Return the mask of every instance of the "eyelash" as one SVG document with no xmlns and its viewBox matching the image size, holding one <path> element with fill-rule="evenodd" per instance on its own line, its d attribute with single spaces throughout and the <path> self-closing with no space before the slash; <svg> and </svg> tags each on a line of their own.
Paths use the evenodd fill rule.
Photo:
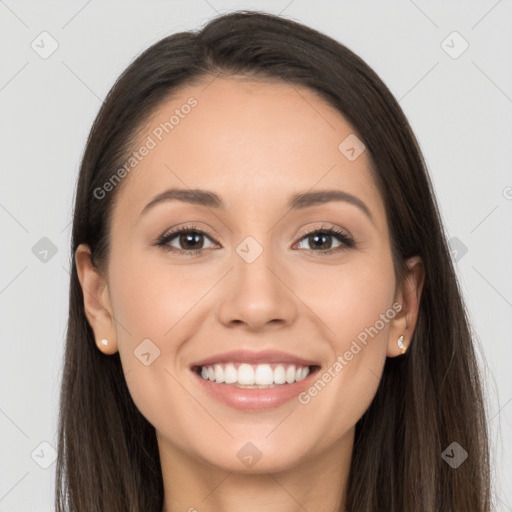
<svg viewBox="0 0 512 512">
<path fill-rule="evenodd" d="M 198 234 L 207 236 L 217 243 L 213 235 L 195 226 L 186 226 L 164 234 L 157 240 L 156 245 L 160 247 L 167 252 L 172 252 L 181 255 L 190 256 L 194 256 L 198 255 L 206 249 L 188 250 L 179 249 L 169 246 L 168 243 L 179 235 L 184 234 Z M 346 233 L 335 227 L 328 227 L 322 226 L 311 231 L 304 233 L 299 240 L 300 241 L 309 236 L 320 233 L 326 235 L 333 236 L 343 243 L 339 247 L 323 251 L 319 251 L 309 250 L 322 256 L 332 254 L 355 246 L 354 240 Z"/>
</svg>

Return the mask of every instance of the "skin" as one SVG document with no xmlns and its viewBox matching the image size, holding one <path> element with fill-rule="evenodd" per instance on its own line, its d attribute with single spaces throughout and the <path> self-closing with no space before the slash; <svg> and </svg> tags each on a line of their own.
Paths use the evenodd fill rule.
<svg viewBox="0 0 512 512">
<path fill-rule="evenodd" d="M 402 354 L 396 340 L 403 334 L 406 347 L 415 328 L 425 271 L 419 256 L 408 260 L 409 278 L 399 285 L 394 275 L 384 203 L 371 178 L 367 151 L 351 162 L 338 149 L 339 143 L 354 131 L 343 117 L 307 87 L 224 76 L 185 88 L 160 105 L 140 134 L 136 147 L 192 95 L 199 103 L 124 179 L 113 213 L 110 256 L 104 274 L 91 267 L 89 247 L 81 244 L 75 255 L 80 282 L 84 290 L 84 307 L 99 349 L 107 356 L 119 351 L 129 390 L 137 407 L 156 429 L 165 489 L 164 512 L 190 511 L 209 512 L 259 511 L 286 512 L 301 510 L 332 512 L 345 509 L 345 489 L 353 447 L 355 425 L 371 403 L 378 387 L 385 359 Z M 397 301 L 403 309 L 381 329 L 326 387 L 305 406 L 294 399 L 277 408 L 261 412 L 240 411 L 216 401 L 197 382 L 189 367 L 192 362 L 232 349 L 264 350 L 277 349 L 319 362 L 325 372 L 363 330 L 372 325 Z M 171 187 L 212 190 L 227 203 L 226 211 L 174 201 L 159 204 L 140 217 L 140 212 L 155 195 Z M 373 220 L 349 202 L 331 202 L 292 212 L 285 206 L 292 193 L 334 188 L 355 195 L 367 205 Z M 201 255 L 187 256 L 165 251 L 153 241 L 171 228 L 192 225 L 212 233 L 187 248 L 204 247 Z M 325 224 L 343 229 L 354 238 L 357 246 L 322 256 L 305 234 Z M 260 256 L 249 265 L 235 250 L 250 235 L 264 248 Z M 147 367 L 132 352 L 147 337 L 160 349 L 160 355 Z M 236 454 L 249 441 L 263 454 L 256 464 L 247 468 Z M 335 249 L 342 243 L 334 236 L 326 239 Z M 178 235 L 168 245 L 183 249 Z M 100 345 L 101 338 L 109 339 L 108 347 Z"/>
</svg>

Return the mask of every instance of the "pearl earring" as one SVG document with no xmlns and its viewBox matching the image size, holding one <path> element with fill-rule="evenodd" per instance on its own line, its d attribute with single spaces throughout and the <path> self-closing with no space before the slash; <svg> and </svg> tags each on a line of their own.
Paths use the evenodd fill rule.
<svg viewBox="0 0 512 512">
<path fill-rule="evenodd" d="M 402 334 L 398 340 L 397 339 L 397 344 L 402 351 L 402 355 L 403 354 L 406 352 L 407 348 L 404 346 L 403 341 L 404 338 Z"/>
<path fill-rule="evenodd" d="M 102 345 L 107 346 L 108 344 L 108 340 L 106 339 L 102 339 L 101 342 Z"/>
</svg>

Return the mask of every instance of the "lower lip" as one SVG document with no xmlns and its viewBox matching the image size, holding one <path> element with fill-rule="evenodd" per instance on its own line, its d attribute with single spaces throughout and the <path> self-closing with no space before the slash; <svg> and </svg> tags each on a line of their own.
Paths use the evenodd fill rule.
<svg viewBox="0 0 512 512">
<path fill-rule="evenodd" d="M 279 385 L 273 388 L 251 389 L 240 388 L 220 383 L 216 383 L 205 379 L 195 372 L 192 372 L 208 393 L 221 402 L 233 408 L 248 411 L 261 411 L 276 408 L 291 400 L 305 390 L 310 384 L 311 380 L 317 372 L 316 370 L 309 373 L 307 377 L 298 382 L 287 384 Z"/>
</svg>

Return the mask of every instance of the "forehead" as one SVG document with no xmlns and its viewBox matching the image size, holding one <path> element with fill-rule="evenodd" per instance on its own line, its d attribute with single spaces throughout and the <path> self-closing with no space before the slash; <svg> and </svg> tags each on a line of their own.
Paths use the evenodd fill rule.
<svg viewBox="0 0 512 512">
<path fill-rule="evenodd" d="M 301 85 L 231 77 L 210 79 L 198 84 L 180 89 L 158 106 L 140 132 L 132 149 L 136 152 L 145 145 L 144 154 L 127 177 L 115 207 L 123 210 L 123 220 L 137 215 L 152 197 L 168 188 L 208 189 L 220 193 L 228 207 L 268 211 L 270 206 L 283 204 L 294 193 L 320 189 L 335 188 L 359 196 L 379 217 L 384 207 L 371 177 L 367 152 L 363 151 L 356 159 L 347 157 L 346 146 L 354 146 L 357 140 L 353 129 L 340 113 L 310 89 Z"/>
</svg>

